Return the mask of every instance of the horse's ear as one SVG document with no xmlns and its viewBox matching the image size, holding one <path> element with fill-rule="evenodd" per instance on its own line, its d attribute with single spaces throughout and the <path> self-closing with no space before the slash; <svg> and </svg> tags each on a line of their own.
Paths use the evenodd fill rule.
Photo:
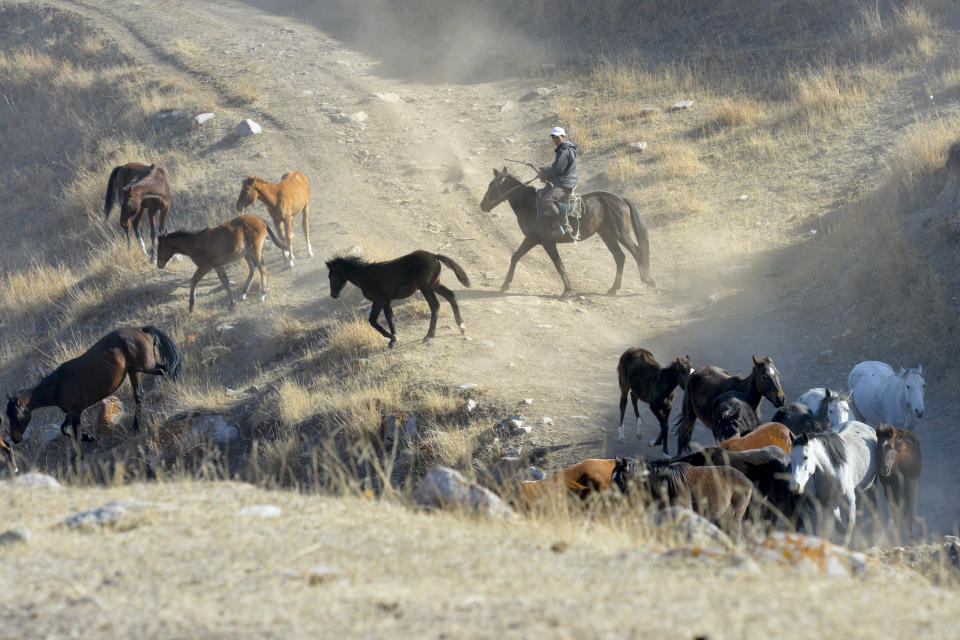
<svg viewBox="0 0 960 640">
<path fill-rule="evenodd" d="M 499 171 L 495 168 L 493 168 L 493 173 L 496 178 L 499 178 L 500 174 Z"/>
<path fill-rule="evenodd" d="M 759 366 L 761 363 L 761 361 L 754 355 L 753 354 L 752 359 L 754 366 Z"/>
<path fill-rule="evenodd" d="M 833 394 L 832 393 L 828 386 L 826 389 L 825 387 L 825 398 L 829 399 L 830 398 L 831 398 Z"/>
<path fill-rule="evenodd" d="M 324 262 L 329 270 L 332 266 L 332 260 L 328 260 Z"/>
<path fill-rule="evenodd" d="M 918 374 L 922 376 L 923 375 L 922 364 L 919 364 L 918 362 L 918 366 L 917 368 Z"/>
</svg>

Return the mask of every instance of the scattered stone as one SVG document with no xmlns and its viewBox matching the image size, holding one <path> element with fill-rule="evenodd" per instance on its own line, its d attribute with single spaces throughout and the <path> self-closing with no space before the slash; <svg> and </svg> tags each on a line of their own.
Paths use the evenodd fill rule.
<svg viewBox="0 0 960 640">
<path fill-rule="evenodd" d="M 748 200 L 748 196 L 745 194 L 741 194 L 743 195 L 739 196 L 739 200 L 744 201 Z"/>
<path fill-rule="evenodd" d="M 471 398 L 466 401 L 464 405 L 464 409 L 467 413 L 471 413 L 475 410 L 477 406 L 477 402 Z"/>
<path fill-rule="evenodd" d="M 194 117 L 194 121 L 199 125 L 205 124 L 205 123 L 214 118 L 214 113 L 208 112 L 199 114 Z"/>
<path fill-rule="evenodd" d="M 512 110 L 516 108 L 516 103 L 508 100 L 498 107 L 498 111 L 502 113 L 503 112 L 507 112 Z"/>
<path fill-rule="evenodd" d="M 466 391 L 478 389 L 478 383 L 462 383 L 464 384 L 457 385 L 454 389 L 455 392 L 460 393 Z"/>
<path fill-rule="evenodd" d="M 302 90 L 301 94 L 305 96 L 311 96 L 313 93 L 314 92 L 310 89 L 304 89 L 306 90 Z"/>
<path fill-rule="evenodd" d="M 678 536 L 684 544 L 709 549 L 724 551 L 733 549 L 734 545 L 732 541 L 723 531 L 707 520 L 689 509 L 683 507 L 671 506 L 656 512 L 653 516 L 653 523 L 667 537 Z"/>
<path fill-rule="evenodd" d="M 808 234 L 812 236 L 817 234 L 817 230 L 815 229 L 810 229 Z"/>
<path fill-rule="evenodd" d="M 535 481 L 542 480 L 546 478 L 546 473 L 531 466 L 527 470 L 528 479 Z"/>
<path fill-rule="evenodd" d="M 674 104 L 670 109 L 674 111 L 688 109 L 692 107 L 694 103 L 692 100 L 683 100 Z"/>
<path fill-rule="evenodd" d="M 116 525 L 130 510 L 140 507 L 151 506 L 152 503 L 135 500 L 123 499 L 110 502 L 100 507 L 76 513 L 62 520 L 61 524 L 69 528 L 88 528 L 96 526 Z"/>
<path fill-rule="evenodd" d="M 521 97 L 519 99 L 520 102 L 526 102 L 540 98 L 547 97 L 551 93 L 550 89 L 544 87 L 540 87 L 525 94 Z"/>
<path fill-rule="evenodd" d="M 515 414 L 510 416 L 507 420 L 507 424 L 514 429 L 518 428 L 523 425 L 525 421 L 525 417 L 521 414 Z"/>
<path fill-rule="evenodd" d="M 186 113 L 181 110 L 163 110 L 156 115 L 153 121 L 153 128 L 156 133 L 170 124 L 180 119 Z"/>
<path fill-rule="evenodd" d="M 404 100 L 396 94 L 392 93 L 373 93 L 360 100 L 363 102 L 377 101 L 395 104 L 404 104 Z"/>
<path fill-rule="evenodd" d="M 638 153 L 642 152 L 646 149 L 647 145 L 646 141 L 627 142 L 627 151 L 633 153 Z"/>
<path fill-rule="evenodd" d="M 9 530 L 0 533 L 0 547 L 6 546 L 10 546 L 18 544 L 29 545 L 30 531 L 26 528 L 17 529 Z"/>
<path fill-rule="evenodd" d="M 41 473 L 34 472 L 21 475 L 11 480 L 5 481 L 0 485 L 11 486 L 21 488 L 52 489 L 60 489 L 61 485 L 56 479 L 49 475 Z"/>
<path fill-rule="evenodd" d="M 344 577 L 344 572 L 339 569 L 335 569 L 325 565 L 319 565 L 310 569 L 307 573 L 307 581 L 310 586 L 316 586 L 338 580 Z"/>
<path fill-rule="evenodd" d="M 237 515 L 243 517 L 251 517 L 272 518 L 281 515 L 282 509 L 274 505 L 266 504 L 256 504 L 243 507 L 238 511 Z"/>
<path fill-rule="evenodd" d="M 244 137 L 252 135 L 256 135 L 262 133 L 262 127 L 257 123 L 251 119 L 248 118 L 241 121 L 236 127 L 234 132 L 236 136 Z"/>
<path fill-rule="evenodd" d="M 434 467 L 425 476 L 413 494 L 413 498 L 416 503 L 428 508 L 447 508 L 460 509 L 480 515 L 510 519 L 517 518 L 517 513 L 491 491 L 469 480 L 457 471 L 447 467 Z"/>
<path fill-rule="evenodd" d="M 223 338 L 222 337 L 235 329 L 234 325 L 228 324 L 221 324 L 216 327 L 216 331 L 219 337 Z"/>
<path fill-rule="evenodd" d="M 534 399 L 530 398 L 525 398 L 518 402 L 518 405 L 526 405 L 528 406 L 533 404 L 534 403 Z"/>
<path fill-rule="evenodd" d="M 347 117 L 349 122 L 356 123 L 362 123 L 366 122 L 369 118 L 368 114 L 362 111 L 357 112 L 352 114 Z"/>
<path fill-rule="evenodd" d="M 552 418 L 544 416 L 540 418 L 537 422 L 538 427 L 539 426 L 545 426 L 554 424 Z"/>
<path fill-rule="evenodd" d="M 519 435 L 527 435 L 531 433 L 534 428 L 528 425 L 522 425 L 515 428 L 515 432 Z"/>
<path fill-rule="evenodd" d="M 121 400 L 115 396 L 109 396 L 101 400 L 97 405 L 97 415 L 95 423 L 95 434 L 98 439 L 103 439 L 110 435 L 114 430 L 120 426 L 120 422 L 125 414 L 124 406 Z"/>
<path fill-rule="evenodd" d="M 787 532 L 774 532 L 766 538 L 755 553 L 758 560 L 783 565 L 788 565 L 820 574 L 837 577 L 861 576 L 868 570 L 868 561 L 865 553 L 855 552 L 817 537 Z"/>
<path fill-rule="evenodd" d="M 167 457 L 175 454 L 179 451 L 185 451 L 209 442 L 219 445 L 234 443 L 240 439 L 241 435 L 238 428 L 227 423 L 225 416 L 215 414 L 200 414 L 196 415 L 180 415 L 172 418 L 159 428 L 155 443 L 163 456 Z"/>
</svg>

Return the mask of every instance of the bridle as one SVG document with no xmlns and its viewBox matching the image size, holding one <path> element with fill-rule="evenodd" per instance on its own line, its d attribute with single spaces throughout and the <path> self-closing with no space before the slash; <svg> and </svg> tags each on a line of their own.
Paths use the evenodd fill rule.
<svg viewBox="0 0 960 640">
<path fill-rule="evenodd" d="M 490 207 L 491 209 L 497 206 L 504 201 L 511 192 L 517 189 L 528 185 L 535 180 L 539 179 L 539 175 L 532 178 L 526 182 L 518 184 L 503 193 L 498 193 L 497 199 Z M 497 186 L 499 191 L 501 185 L 499 183 L 500 179 L 498 177 L 498 182 Z"/>
</svg>

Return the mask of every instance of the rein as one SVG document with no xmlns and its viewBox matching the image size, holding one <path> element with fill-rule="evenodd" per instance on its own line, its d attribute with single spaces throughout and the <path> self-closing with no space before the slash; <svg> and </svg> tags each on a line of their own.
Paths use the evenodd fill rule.
<svg viewBox="0 0 960 640">
<path fill-rule="evenodd" d="M 491 208 L 496 206 L 503 202 L 511 192 L 517 189 L 528 185 L 535 180 L 539 179 L 539 175 L 523 183 L 517 185 L 508 190 L 504 193 L 499 194 L 498 198 Z"/>
</svg>

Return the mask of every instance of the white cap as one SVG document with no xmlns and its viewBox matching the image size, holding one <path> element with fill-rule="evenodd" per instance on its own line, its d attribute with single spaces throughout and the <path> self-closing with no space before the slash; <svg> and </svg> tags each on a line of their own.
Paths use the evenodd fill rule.
<svg viewBox="0 0 960 640">
<path fill-rule="evenodd" d="M 561 127 L 557 126 L 552 129 L 550 133 L 551 136 L 558 136 L 565 137 L 566 135 L 565 130 Z"/>
</svg>

